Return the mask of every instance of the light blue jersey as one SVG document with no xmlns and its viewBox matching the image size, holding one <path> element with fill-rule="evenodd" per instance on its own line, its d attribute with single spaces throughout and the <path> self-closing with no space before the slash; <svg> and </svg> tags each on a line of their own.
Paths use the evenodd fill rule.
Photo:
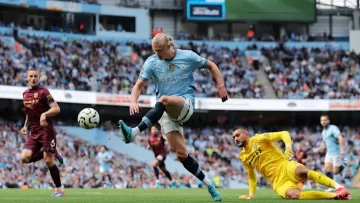
<svg viewBox="0 0 360 203">
<path fill-rule="evenodd" d="M 168 96 L 173 95 L 178 96 L 182 96 L 186 98 L 190 99 L 195 107 L 195 84 L 193 74 L 194 69 L 200 69 L 204 67 L 206 63 L 206 59 L 200 56 L 193 51 L 187 50 L 176 49 L 175 57 L 171 61 L 161 60 L 155 54 L 149 57 L 145 62 L 142 68 L 139 78 L 145 81 L 152 79 L 155 84 L 156 98 L 158 99 L 162 96 L 166 95 Z"/>
<path fill-rule="evenodd" d="M 322 132 L 322 138 L 326 146 L 327 150 L 327 155 L 339 155 L 340 153 L 340 147 L 338 137 L 341 136 L 341 133 L 338 127 L 334 125 L 328 125 Z"/>
<path fill-rule="evenodd" d="M 98 156 L 98 160 L 100 164 L 100 168 L 101 167 L 106 170 L 110 169 L 110 166 L 109 162 L 106 161 L 109 160 L 112 158 L 111 154 L 107 151 L 103 152 L 105 153 L 99 152 L 97 156 Z"/>
</svg>

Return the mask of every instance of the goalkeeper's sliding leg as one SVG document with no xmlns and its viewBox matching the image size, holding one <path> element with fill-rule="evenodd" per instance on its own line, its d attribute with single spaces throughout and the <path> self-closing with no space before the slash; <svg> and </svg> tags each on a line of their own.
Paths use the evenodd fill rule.
<svg viewBox="0 0 360 203">
<path fill-rule="evenodd" d="M 308 179 L 308 180 L 312 180 L 317 183 L 324 186 L 332 188 L 336 190 L 335 192 L 310 191 L 301 191 L 300 189 L 293 187 L 287 187 L 285 194 L 285 198 L 290 199 L 333 199 L 350 200 L 351 198 L 350 193 L 342 186 L 335 181 L 329 178 L 325 175 L 316 171 L 310 170 L 306 167 L 302 165 L 298 165 L 295 170 L 293 174 L 297 177 L 290 178 L 304 181 Z"/>
</svg>

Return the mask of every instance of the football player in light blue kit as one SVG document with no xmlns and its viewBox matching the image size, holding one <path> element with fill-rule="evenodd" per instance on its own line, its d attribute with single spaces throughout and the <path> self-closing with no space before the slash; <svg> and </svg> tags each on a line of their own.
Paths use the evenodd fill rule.
<svg viewBox="0 0 360 203">
<path fill-rule="evenodd" d="M 325 165 L 325 172 L 328 177 L 334 180 L 339 183 L 338 176 L 344 168 L 343 163 L 343 159 L 345 155 L 345 141 L 338 127 L 330 124 L 330 120 L 328 115 L 321 115 L 320 122 L 323 128 L 322 134 L 322 138 L 323 142 L 319 148 L 315 149 L 315 152 L 322 151 L 326 148 Z"/>
<path fill-rule="evenodd" d="M 100 151 L 97 155 L 97 158 L 100 164 L 99 170 L 102 177 L 102 181 L 104 182 L 105 180 L 105 176 L 108 176 L 110 182 L 112 182 L 111 175 L 110 177 L 111 172 L 110 171 L 111 167 L 109 162 L 112 160 L 112 156 L 109 152 L 105 146 L 101 146 Z"/>
<path fill-rule="evenodd" d="M 190 156 L 187 152 L 183 129 L 183 124 L 190 118 L 194 111 L 195 91 L 195 87 L 193 73 L 194 69 L 208 69 L 217 83 L 219 90 L 219 95 L 224 103 L 227 99 L 227 92 L 220 72 L 216 64 L 211 61 L 201 57 L 192 51 L 177 49 L 172 36 L 164 33 L 159 33 L 152 39 L 152 47 L 155 54 L 149 57 L 145 62 L 139 77 L 132 91 L 131 95 L 130 116 L 139 112 L 139 107 L 137 103 L 141 89 L 148 80 L 152 79 L 156 86 L 156 92 L 157 102 L 154 108 L 147 113 L 137 127 L 131 128 L 125 124 L 122 120 L 118 121 L 123 134 L 125 143 L 130 143 L 136 135 L 148 128 L 158 121 L 161 126 L 162 133 L 166 136 L 169 144 L 175 150 L 176 156 L 188 171 L 194 175 L 206 185 L 211 196 L 216 201 L 221 201 L 222 198 L 216 189 L 214 184 L 209 178 L 205 176 L 196 160 Z"/>
</svg>

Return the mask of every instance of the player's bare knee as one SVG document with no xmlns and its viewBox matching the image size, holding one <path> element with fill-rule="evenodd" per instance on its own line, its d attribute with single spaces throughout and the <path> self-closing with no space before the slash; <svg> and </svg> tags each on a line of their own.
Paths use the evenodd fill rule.
<svg viewBox="0 0 360 203">
<path fill-rule="evenodd" d="M 159 102 L 160 102 L 166 106 L 169 105 L 169 97 L 167 96 L 161 96 L 158 101 Z"/>
<path fill-rule="evenodd" d="M 20 159 L 21 163 L 30 163 L 31 158 L 32 154 L 32 153 L 26 150 L 22 151 L 22 153 Z"/>
<path fill-rule="evenodd" d="M 300 191 L 295 189 L 291 189 L 291 190 L 286 191 L 286 198 L 289 199 L 299 199 L 300 195 Z"/>
<path fill-rule="evenodd" d="M 23 163 L 30 163 L 30 161 L 31 157 L 29 156 L 24 155 L 26 156 L 24 156 L 22 155 L 20 160 L 22 164 Z"/>
<path fill-rule="evenodd" d="M 176 155 L 177 159 L 181 161 L 185 160 L 188 156 L 188 153 L 186 151 L 182 151 L 178 150 L 180 151 L 176 151 Z"/>
<path fill-rule="evenodd" d="M 334 168 L 332 172 L 334 173 L 332 174 L 339 174 L 340 172 L 340 168 Z"/>
<path fill-rule="evenodd" d="M 292 194 L 289 196 L 286 197 L 289 199 L 299 199 L 300 195 L 301 194 Z"/>
<path fill-rule="evenodd" d="M 307 167 L 304 166 L 300 166 L 296 168 L 295 172 L 296 176 L 297 176 L 303 180 L 307 179 L 308 174 L 309 170 Z"/>
<path fill-rule="evenodd" d="M 52 153 L 46 153 L 44 159 L 45 163 L 48 167 L 52 167 L 54 164 L 54 158 Z"/>
<path fill-rule="evenodd" d="M 159 162 L 156 160 L 154 160 L 152 164 L 152 165 L 154 168 L 159 166 Z"/>
<path fill-rule="evenodd" d="M 334 171 L 331 169 L 325 169 L 327 168 L 324 169 L 325 173 L 332 173 Z"/>
<path fill-rule="evenodd" d="M 332 167 L 326 167 L 325 166 L 324 171 L 327 173 L 331 172 L 329 173 L 333 172 L 333 171 Z"/>
<path fill-rule="evenodd" d="M 55 160 L 51 159 L 47 158 L 49 159 L 45 159 L 45 163 L 47 166 L 48 167 L 52 167 L 54 165 L 54 161 Z"/>
</svg>

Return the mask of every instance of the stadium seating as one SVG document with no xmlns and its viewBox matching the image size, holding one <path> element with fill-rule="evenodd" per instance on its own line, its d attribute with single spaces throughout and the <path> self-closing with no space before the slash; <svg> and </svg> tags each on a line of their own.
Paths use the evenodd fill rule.
<svg viewBox="0 0 360 203">
<path fill-rule="evenodd" d="M 8 63 L 9 68 L 1 74 L 0 84 L 21 86 L 25 86 L 24 74 L 26 69 L 30 67 L 35 67 L 40 69 L 41 75 L 40 81 L 44 87 L 50 88 L 67 89 L 129 94 L 134 83 L 137 77 L 141 66 L 148 56 L 152 54 L 151 47 L 147 44 L 132 44 L 135 54 L 127 50 L 118 42 L 108 41 L 104 42 L 100 41 L 74 40 L 71 41 L 58 38 L 44 38 L 33 36 L 23 36 L 16 40 L 20 42 L 29 50 L 22 53 L 6 48 L 4 44 L 0 44 L 6 54 L 1 60 Z M 265 94 L 262 85 L 256 78 L 256 73 L 248 67 L 242 53 L 237 50 L 230 50 L 227 48 L 205 46 L 199 46 L 192 44 L 182 48 L 195 50 L 201 55 L 215 61 L 219 66 L 223 74 L 227 88 L 231 97 L 258 98 L 262 98 Z M 217 96 L 217 87 L 208 71 L 197 71 L 194 73 L 196 81 L 197 96 L 204 97 Z M 145 88 L 144 93 L 150 95 L 154 94 L 155 90 L 155 86 L 150 82 Z"/>
<path fill-rule="evenodd" d="M 117 41 L 100 41 L 90 37 L 86 39 L 70 39 L 66 37 L 38 37 L 26 35 L 21 35 L 17 40 L 19 46 L 28 48 L 19 53 L 19 49 L 3 49 L 9 45 L 0 44 L 5 54 L 0 60 L 6 60 L 5 67 L 11 61 L 10 68 L 0 74 L 0 84 L 25 86 L 24 69 L 31 67 L 36 67 L 40 69 L 42 74 L 41 82 L 45 87 L 52 88 L 129 94 L 138 75 L 141 65 L 152 52 L 150 44 L 138 42 L 134 43 L 128 43 Z M 300 45 L 290 41 L 284 49 L 262 49 L 263 53 L 270 62 L 265 70 L 278 98 L 290 99 L 319 98 L 340 99 L 344 98 L 357 99 L 360 94 L 360 73 L 359 60 L 357 56 L 335 48 L 325 44 L 325 49 L 314 48 L 310 49 L 292 48 Z M 248 63 L 243 50 L 228 47 L 224 46 L 214 45 L 211 41 L 201 44 L 197 43 L 181 44 L 181 48 L 190 49 L 216 62 L 223 74 L 230 97 L 255 98 L 264 98 L 266 94 L 262 82 L 257 79 L 257 74 Z M 212 97 L 217 95 L 217 86 L 207 71 L 195 71 L 196 93 L 198 97 Z M 154 94 L 155 86 L 150 82 L 145 88 L 143 92 L 148 95 Z M 6 31 L 1 34 L 10 35 Z"/>
<path fill-rule="evenodd" d="M 0 60 L 6 62 L 1 64 L 5 67 L 10 67 L 0 73 L 0 84 L 22 86 L 26 86 L 24 71 L 30 67 L 40 68 L 42 74 L 41 81 L 44 86 L 50 88 L 129 94 L 139 72 L 141 65 L 152 52 L 150 44 L 142 43 L 123 43 L 112 41 L 67 40 L 59 38 L 41 37 L 23 35 L 17 40 L 21 46 L 28 48 L 21 52 L 17 49 L 6 48 L 6 44 L 0 42 L 4 55 Z M 332 99 L 342 99 L 346 98 L 355 99 L 360 98 L 360 69 L 358 56 L 342 51 L 334 51 L 319 49 L 297 49 L 288 47 L 283 49 L 263 49 L 263 53 L 270 62 L 265 70 L 278 98 L 289 99 L 319 98 Z M 217 63 L 223 74 L 230 97 L 255 98 L 263 98 L 266 94 L 261 82 L 257 78 L 256 72 L 249 66 L 242 50 L 203 44 L 191 44 L 180 46 L 184 49 L 190 49 Z M 212 97 L 217 96 L 217 87 L 208 71 L 202 71 L 196 70 L 194 74 L 196 82 L 196 94 L 200 97 Z M 155 87 L 150 81 L 145 88 L 143 92 L 148 95 L 154 94 Z M 130 45 L 134 51 L 133 53 L 129 47 L 124 45 Z"/>
<path fill-rule="evenodd" d="M 333 51 L 317 49 L 308 50 L 304 49 L 272 49 L 264 51 L 270 63 L 265 69 L 276 93 L 278 98 L 287 99 L 360 99 L 360 71 L 359 58 L 357 55 L 343 51 Z"/>
<path fill-rule="evenodd" d="M 57 142 L 58 149 L 65 159 L 65 164 L 60 167 L 65 187 L 86 188 L 91 188 L 104 187 L 127 188 L 131 187 L 140 188 L 151 188 L 155 182 L 151 166 L 114 151 L 110 151 L 114 157 L 112 165 L 112 172 L 113 186 L 106 178 L 103 182 L 99 172 L 99 165 L 96 156 L 100 146 L 93 145 L 89 142 L 73 136 L 58 129 Z M 247 181 L 246 173 L 242 165 L 237 158 L 237 154 L 240 150 L 232 144 L 232 138 L 227 130 L 219 128 L 208 128 L 198 129 L 186 129 L 187 145 L 190 154 L 196 158 L 203 169 L 208 174 L 213 178 L 219 176 L 224 180 L 229 179 L 243 182 Z M 26 137 L 19 134 L 21 122 L 11 122 L 0 119 L 0 153 L 6 156 L 0 157 L 0 187 L 21 187 L 25 182 L 29 187 L 40 188 L 50 188 L 52 183 L 50 176 L 46 174 L 47 170 L 45 164 L 41 161 L 37 163 L 28 165 L 20 164 L 19 160 L 22 148 L 25 141 Z M 312 153 L 312 149 L 318 146 L 321 137 L 319 131 L 321 129 L 303 128 L 299 129 L 291 128 L 290 133 L 294 141 L 294 146 L 301 142 L 302 149 L 308 152 L 307 166 L 313 169 L 322 171 L 323 158 L 318 154 Z M 347 185 L 356 187 L 360 182 L 356 178 L 352 183 L 352 178 L 356 174 L 359 167 L 360 155 L 360 129 L 344 127 L 342 131 L 345 137 L 353 137 L 347 144 L 347 153 L 352 166 L 348 168 L 346 172 L 342 174 L 341 180 Z M 185 176 L 177 174 L 173 174 L 179 187 L 199 187 L 200 183 L 190 176 Z M 141 146 L 146 147 L 147 143 L 147 135 L 143 134 L 135 141 Z M 264 186 L 269 184 L 258 175 L 259 186 Z M 263 131 L 258 128 L 254 128 L 249 131 L 251 135 L 258 130 Z M 219 186 L 227 187 L 226 182 L 220 181 Z M 162 178 L 161 181 L 164 185 L 169 183 L 167 180 Z M 278 147 L 282 147 L 281 142 Z"/>
<path fill-rule="evenodd" d="M 57 140 L 57 148 L 64 158 L 65 165 L 61 165 L 60 169 L 64 186 L 74 188 L 88 188 L 111 187 L 119 189 L 124 188 L 150 188 L 154 187 L 155 181 L 152 168 L 151 166 L 130 158 L 114 151 L 110 151 L 114 160 L 111 164 L 111 170 L 112 184 L 107 177 L 103 180 L 99 171 L 99 164 L 96 156 L 99 151 L 100 147 L 68 134 L 58 129 Z M 19 133 L 21 123 L 10 122 L 1 120 L 0 131 L 0 152 L 2 155 L 0 159 L 0 188 L 21 188 L 24 184 L 31 188 L 52 188 L 52 183 L 51 176 L 47 172 L 47 167 L 43 161 L 30 164 L 20 164 L 20 154 L 26 139 L 27 138 Z M 189 187 L 190 176 L 181 176 L 176 173 L 172 175 L 177 182 L 178 187 Z M 169 186 L 169 181 L 162 178 L 161 183 L 165 186 Z"/>
<path fill-rule="evenodd" d="M 186 129 L 187 148 L 192 156 L 196 157 L 202 167 L 211 174 L 218 174 L 225 178 L 242 182 L 247 182 L 247 175 L 245 170 L 238 158 L 238 152 L 241 150 L 233 144 L 231 132 L 223 128 L 211 127 L 205 127 L 207 128 L 195 129 Z M 308 156 L 306 163 L 307 166 L 312 169 L 322 171 L 324 162 L 324 153 L 317 154 L 313 152 L 313 149 L 319 147 L 322 139 L 321 136 L 321 128 L 317 127 L 313 128 L 308 127 L 300 128 L 293 128 L 289 131 L 294 141 L 294 151 L 296 150 L 296 146 L 300 144 L 302 150 L 306 151 Z M 353 139 L 348 139 L 348 143 L 346 144 L 348 159 L 349 157 L 351 167 L 348 167 L 346 172 L 341 175 L 340 180 L 350 187 L 356 187 L 360 183 L 360 179 L 356 184 L 351 180 L 358 171 L 360 174 L 360 147 L 357 147 L 360 142 L 360 128 L 356 129 L 347 127 L 343 127 L 342 133 L 346 138 L 355 138 Z M 147 134 L 141 134 L 143 135 L 138 137 L 137 144 L 146 147 L 147 145 Z M 255 127 L 249 129 L 249 134 L 252 135 L 258 133 L 265 132 L 263 127 Z M 258 173 L 258 186 L 269 186 L 269 183 L 267 182 Z M 282 142 L 278 142 L 277 144 L 280 148 L 284 149 Z M 288 129 L 288 127 L 281 127 L 281 129 Z"/>
</svg>

